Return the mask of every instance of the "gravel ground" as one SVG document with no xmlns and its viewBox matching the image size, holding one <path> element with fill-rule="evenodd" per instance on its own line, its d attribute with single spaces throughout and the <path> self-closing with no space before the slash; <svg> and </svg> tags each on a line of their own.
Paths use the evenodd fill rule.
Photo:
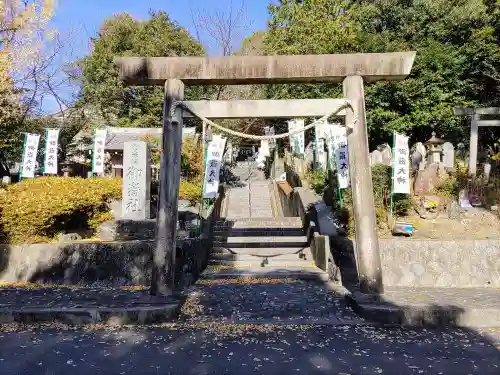
<svg viewBox="0 0 500 375">
<path fill-rule="evenodd" d="M 189 323 L 204 322 L 241 322 L 248 321 L 274 324 L 286 322 L 317 323 L 335 324 L 351 322 L 363 323 L 362 319 L 356 316 L 352 310 L 346 305 L 344 297 L 327 290 L 323 284 L 314 282 L 290 279 L 257 278 L 255 279 L 224 279 L 214 280 L 202 279 L 190 289 L 188 298 L 183 307 L 181 319 Z"/>
<path fill-rule="evenodd" d="M 85 287 L 73 285 L 44 285 L 28 283 L 0 283 L 0 310 L 3 308 L 11 309 L 32 308 L 74 308 L 94 306 L 101 307 L 152 306 L 160 304 L 164 304 L 174 299 L 172 298 L 151 297 L 146 289 L 140 286 L 126 286 L 119 288 L 115 288 L 104 286 Z"/>
<path fill-rule="evenodd" d="M 27 331 L 20 327 L 18 331 L 0 333 L 0 375 L 41 374 L 47 375 L 138 374 L 177 374 L 182 375 L 235 374 L 240 375 L 262 373 L 274 375 L 283 374 L 349 374 L 353 375 L 378 374 L 500 374 L 500 356 L 497 348 L 500 343 L 500 330 L 481 333 L 454 329 L 441 331 L 393 329 L 351 325 L 324 326 L 220 325 L 171 325 L 162 327 L 107 330 L 92 327 L 76 330 L 48 328 L 39 328 Z"/>
</svg>

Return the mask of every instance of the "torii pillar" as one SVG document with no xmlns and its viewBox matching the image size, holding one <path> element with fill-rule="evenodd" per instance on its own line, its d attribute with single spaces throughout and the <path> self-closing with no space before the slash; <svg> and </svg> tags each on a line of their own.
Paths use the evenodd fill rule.
<svg viewBox="0 0 500 375">
<path fill-rule="evenodd" d="M 183 99 L 183 85 L 220 85 L 306 83 L 318 82 L 343 83 L 345 99 L 349 100 L 358 120 L 353 129 L 348 130 L 349 162 L 353 198 L 358 270 L 361 292 L 375 294 L 383 293 L 382 271 L 379 251 L 372 180 L 370 167 L 364 96 L 364 84 L 380 80 L 402 80 L 410 74 L 416 52 L 395 52 L 395 53 L 277 56 L 184 57 L 123 57 L 114 59 L 122 79 L 130 85 L 165 85 L 164 129 L 157 226 L 157 236 L 151 293 L 165 295 L 171 293 L 173 282 L 177 217 L 177 204 L 180 175 L 180 164 L 182 110 L 178 107 L 172 117 L 169 108 L 174 101 Z M 233 101 L 232 105 L 228 105 L 228 111 L 249 111 L 253 101 Z M 205 107 L 217 106 L 216 101 L 191 102 Z M 346 125 L 352 124 L 353 114 L 346 110 Z M 325 108 L 325 115 L 332 109 Z M 282 101 L 285 107 L 287 101 Z"/>
<path fill-rule="evenodd" d="M 470 176 L 475 177 L 477 170 L 478 140 L 478 133 L 479 127 L 500 126 L 500 119 L 486 120 L 481 119 L 482 115 L 499 117 L 500 113 L 500 108 L 498 107 L 471 108 L 461 107 L 454 107 L 453 112 L 455 116 L 471 116 L 471 126 L 469 148 L 469 170 L 468 172 Z"/>
</svg>

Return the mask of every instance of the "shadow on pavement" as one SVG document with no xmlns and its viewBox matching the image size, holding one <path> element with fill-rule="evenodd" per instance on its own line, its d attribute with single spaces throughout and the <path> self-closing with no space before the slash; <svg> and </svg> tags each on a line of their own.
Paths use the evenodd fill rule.
<svg viewBox="0 0 500 375">
<path fill-rule="evenodd" d="M 389 327 L 360 324 L 317 325 L 305 324 L 288 325 L 270 324 L 219 324 L 192 321 L 183 324 L 116 329 L 103 329 L 92 327 L 76 330 L 47 329 L 18 332 L 0 332 L 0 374 L 5 375 L 42 373 L 49 374 L 162 374 L 191 374 L 195 375 L 218 374 L 252 374 L 258 372 L 269 374 L 448 374 L 498 374 L 500 366 L 499 343 L 499 331 L 484 332 L 458 328 L 436 329 Z M 266 307 L 251 302 L 267 300 L 260 294 L 246 301 L 246 306 L 231 306 L 231 299 L 220 298 L 227 312 L 233 309 L 260 311 Z M 193 306 L 194 314 L 213 314 L 214 306 L 201 299 L 199 306 Z M 276 290 L 281 293 L 280 301 L 288 300 L 292 311 L 298 294 L 289 296 L 282 290 Z M 312 306 L 316 297 L 311 295 L 309 290 L 302 288 L 302 298 Z M 240 271 L 238 277 L 248 276 L 245 271 Z M 276 271 L 267 279 L 275 279 Z M 261 285 L 270 285 L 262 278 Z M 214 278 L 225 273 L 221 270 Z M 297 278 L 308 276 L 305 272 Z M 265 271 L 260 277 L 266 277 Z"/>
</svg>

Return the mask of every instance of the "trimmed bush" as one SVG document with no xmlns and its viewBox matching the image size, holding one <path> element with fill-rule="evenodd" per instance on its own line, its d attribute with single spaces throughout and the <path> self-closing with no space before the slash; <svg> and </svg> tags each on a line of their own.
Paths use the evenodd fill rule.
<svg viewBox="0 0 500 375">
<path fill-rule="evenodd" d="M 198 180 L 190 181 L 192 180 L 181 180 L 179 188 L 179 199 L 187 200 L 193 205 L 197 204 L 201 200 L 202 190 L 202 182 Z M 159 181 L 152 181 L 151 186 L 151 196 L 158 196 L 159 190 Z"/>
<path fill-rule="evenodd" d="M 323 194 L 328 184 L 328 173 L 327 171 L 319 170 L 313 170 L 315 171 L 310 171 L 306 174 L 305 178 L 309 183 L 310 188 L 318 194 L 321 195 Z"/>
<path fill-rule="evenodd" d="M 383 228 L 387 226 L 388 213 L 390 202 L 390 196 L 392 176 L 392 167 L 379 164 L 372 167 L 372 175 L 374 198 L 376 210 L 376 216 L 378 227 Z M 343 204 L 341 208 L 338 195 L 336 174 L 334 172 L 331 180 L 332 186 L 329 188 L 333 189 L 333 195 L 337 197 L 334 202 L 334 209 L 338 214 L 342 222 L 347 225 L 348 234 L 350 237 L 354 236 L 353 203 L 351 188 L 341 190 Z M 400 217 L 407 215 L 412 207 L 411 203 L 411 199 L 408 195 L 402 194 L 393 194 L 393 214 Z"/>
<path fill-rule="evenodd" d="M 45 242 L 55 239 L 60 232 L 95 228 L 101 223 L 110 218 L 108 203 L 114 199 L 121 199 L 122 179 L 94 178 L 87 179 L 79 178 L 47 177 L 41 177 L 32 179 L 27 179 L 18 184 L 10 185 L 0 197 L 1 216 L 0 221 L 5 237 L 4 241 L 11 244 Z"/>
<path fill-rule="evenodd" d="M 457 165 L 454 172 L 448 177 L 443 179 L 436 185 L 434 189 L 434 193 L 439 196 L 446 199 L 458 199 L 459 191 L 462 189 L 467 188 L 468 182 L 468 168 Z"/>
<path fill-rule="evenodd" d="M 193 206 L 201 200 L 202 192 L 202 184 L 197 181 L 190 181 L 182 180 L 180 184 L 179 191 L 179 198 L 181 199 L 188 200 Z"/>
</svg>

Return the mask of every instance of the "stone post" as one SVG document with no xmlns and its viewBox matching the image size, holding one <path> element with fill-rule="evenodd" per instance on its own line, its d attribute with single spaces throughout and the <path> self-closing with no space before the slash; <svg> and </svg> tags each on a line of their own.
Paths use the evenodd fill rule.
<svg viewBox="0 0 500 375">
<path fill-rule="evenodd" d="M 165 93 L 163 115 L 164 115 L 159 187 L 156 239 L 150 294 L 166 296 L 172 293 L 174 282 L 176 250 L 177 225 L 178 215 L 178 202 L 181 166 L 182 130 L 183 123 L 182 116 L 182 108 L 178 105 L 172 117 L 170 111 L 173 103 L 184 99 L 184 83 L 178 79 L 168 79 L 165 83 Z"/>
<path fill-rule="evenodd" d="M 480 119 L 480 115 L 476 114 L 472 115 L 471 124 L 470 142 L 469 157 L 469 176 L 476 176 L 477 166 L 478 141 L 478 123 Z"/>
<path fill-rule="evenodd" d="M 366 121 L 363 78 L 359 76 L 347 76 L 343 82 L 343 89 L 344 97 L 349 100 L 357 116 L 357 122 L 349 134 L 348 130 L 348 147 L 350 175 L 353 199 L 353 211 L 354 215 L 356 247 L 358 263 L 358 270 L 361 292 L 375 294 L 383 293 L 382 273 L 377 232 L 375 209 L 368 143 L 368 135 Z M 352 124 L 353 114 L 349 109 L 346 115 L 346 124 Z"/>
<path fill-rule="evenodd" d="M 130 142 L 125 142 L 123 154 L 123 182 L 122 205 L 122 219 L 143 220 L 150 219 L 150 206 L 151 202 L 150 191 L 151 178 L 150 157 L 150 151 L 147 143 L 142 141 L 134 141 Z"/>
</svg>

